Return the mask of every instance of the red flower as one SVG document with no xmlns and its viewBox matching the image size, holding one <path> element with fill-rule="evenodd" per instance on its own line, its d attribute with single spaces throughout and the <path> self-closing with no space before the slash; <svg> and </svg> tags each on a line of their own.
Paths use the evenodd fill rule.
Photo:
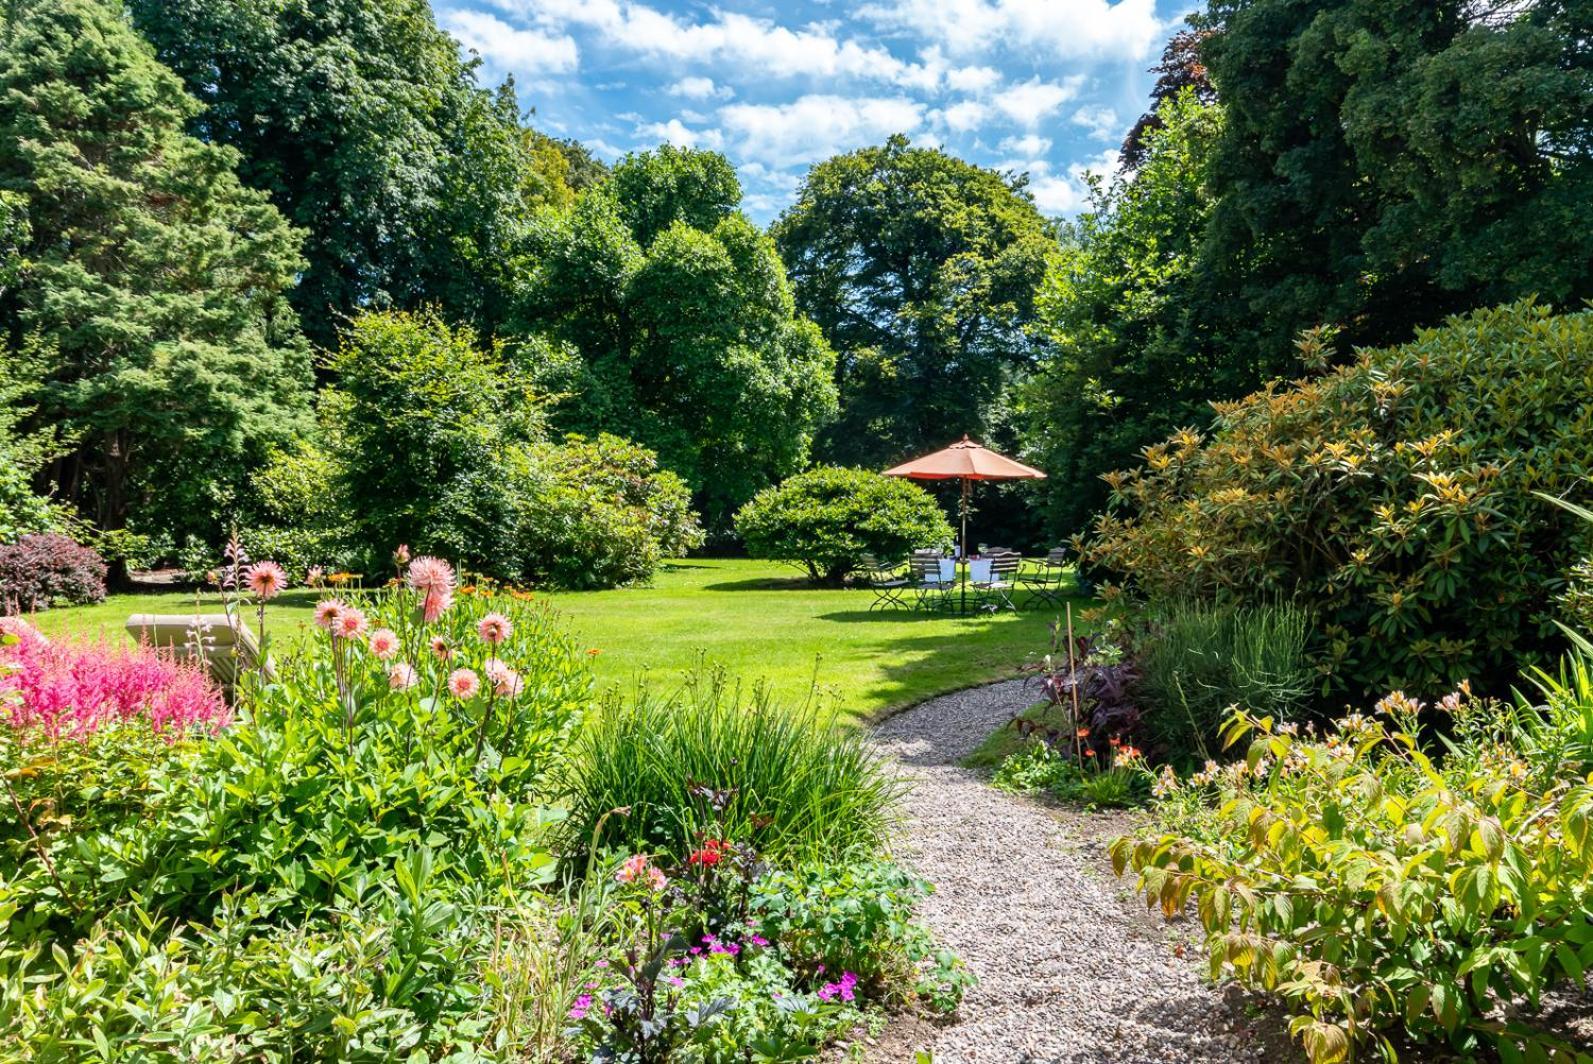
<svg viewBox="0 0 1593 1064">
<path fill-rule="evenodd" d="M 713 839 L 708 839 L 702 848 L 692 852 L 688 859 L 689 864 L 705 867 L 711 867 L 718 864 L 728 853 L 730 849 L 729 844 L 723 840 Z"/>
</svg>

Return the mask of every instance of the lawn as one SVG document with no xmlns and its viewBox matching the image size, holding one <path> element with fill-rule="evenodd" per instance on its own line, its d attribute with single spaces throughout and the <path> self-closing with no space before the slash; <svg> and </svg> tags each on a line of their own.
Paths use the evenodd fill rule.
<svg viewBox="0 0 1593 1064">
<path fill-rule="evenodd" d="M 648 588 L 544 594 L 585 647 L 601 651 L 591 658 L 600 684 L 630 684 L 645 675 L 654 684 L 671 684 L 700 660 L 723 666 L 746 681 L 763 681 L 781 698 L 803 698 L 816 677 L 826 697 L 848 715 L 866 717 L 934 695 L 1014 673 L 1022 663 L 1046 652 L 1053 613 L 1041 611 L 965 617 L 902 611 L 868 611 L 873 595 L 863 590 L 816 589 L 806 585 L 791 567 L 741 559 L 690 559 L 666 565 Z M 137 612 L 180 612 L 194 608 L 191 593 L 117 595 L 99 605 L 58 610 L 39 615 L 37 622 L 47 633 L 119 631 L 128 615 Z M 294 590 L 273 604 L 269 625 L 276 639 L 291 638 L 308 626 L 315 593 Z"/>
</svg>

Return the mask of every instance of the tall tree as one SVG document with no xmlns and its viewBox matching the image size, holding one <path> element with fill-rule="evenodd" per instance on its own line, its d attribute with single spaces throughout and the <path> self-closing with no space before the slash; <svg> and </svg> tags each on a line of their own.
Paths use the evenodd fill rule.
<svg viewBox="0 0 1593 1064">
<path fill-rule="evenodd" d="M 558 377 L 544 377 L 545 388 L 574 395 L 553 413 L 558 428 L 589 433 L 607 431 L 631 437 L 657 452 L 661 463 L 692 485 L 710 527 L 724 530 L 733 511 L 762 488 L 805 467 L 814 433 L 834 409 L 834 356 L 814 325 L 799 316 L 775 244 L 737 211 L 742 189 L 727 161 L 718 154 L 666 147 L 622 159 L 606 182 L 585 192 L 571 211 L 543 211 L 526 251 L 519 330 L 526 336 L 542 334 L 576 352 L 576 360 L 552 363 Z M 546 345 L 529 344 L 524 357 L 546 357 Z"/>
<path fill-rule="evenodd" d="M 1404 341 L 1416 325 L 1435 323 L 1448 313 L 1533 293 L 1562 306 L 1593 294 L 1593 107 L 1593 56 L 1586 0 L 1494 3 L 1457 0 L 1212 0 L 1202 24 L 1212 30 L 1201 51 L 1228 117 L 1209 174 L 1215 203 L 1203 259 L 1211 333 L 1221 344 L 1285 349 L 1298 330 L 1326 320 L 1344 326 L 1346 339 L 1358 343 Z"/>
<path fill-rule="evenodd" d="M 1149 133 L 1162 127 L 1161 107 L 1164 103 L 1189 92 L 1201 103 L 1214 103 L 1217 97 L 1200 53 L 1202 42 L 1212 34 L 1210 30 L 1185 29 L 1175 34 L 1165 47 L 1160 62 L 1149 71 L 1157 75 L 1150 94 L 1151 105 L 1130 130 L 1120 148 L 1119 169 L 1125 171 L 1137 170 L 1149 153 Z"/>
<path fill-rule="evenodd" d="M 1028 331 L 1035 319 L 1035 298 L 1055 243 L 1053 226 L 1038 213 L 1020 178 L 1015 180 L 895 136 L 884 145 L 837 156 L 811 169 L 793 205 L 773 229 L 795 287 L 798 309 L 818 324 L 838 354 L 839 418 L 824 432 L 818 449 L 825 458 L 848 464 L 881 465 L 968 433 L 987 436 L 1000 422 L 1009 384 L 1036 362 L 1044 343 Z"/>
<path fill-rule="evenodd" d="M 210 142 L 232 145 L 243 153 L 242 176 L 250 186 L 268 191 L 287 216 L 310 233 L 304 250 L 309 263 L 294 296 L 310 336 L 328 347 L 343 319 L 362 308 L 438 303 L 448 315 L 490 332 L 500 321 L 505 280 L 499 269 L 529 209 L 524 192 L 538 187 L 535 159 L 522 138 L 512 90 L 493 94 L 476 86 L 474 62 L 461 60 L 457 43 L 437 26 L 427 0 L 129 0 L 138 26 L 207 107 L 193 118 L 193 132 Z"/>
<path fill-rule="evenodd" d="M 1193 88 L 1163 102 L 1143 135 L 1141 160 L 1134 173 L 1093 183 L 1089 209 L 1064 227 L 1060 250 L 1039 298 L 1041 327 L 1054 345 L 1054 354 L 1021 390 L 1025 445 L 1050 476 L 1042 486 L 1052 527 L 1064 533 L 1082 529 L 1107 500 L 1102 474 L 1134 464 L 1140 449 L 1209 416 L 1208 400 L 1243 396 L 1276 367 L 1254 361 L 1261 351 L 1216 351 L 1189 340 L 1199 327 L 1199 311 L 1193 301 L 1193 270 L 1212 205 L 1204 183 L 1209 154 L 1222 123 L 1218 106 L 1202 103 Z"/>
<path fill-rule="evenodd" d="M 45 370 L 38 416 L 78 442 L 52 469 L 58 492 L 107 529 L 122 529 L 134 512 L 145 530 L 208 531 L 248 459 L 267 441 L 293 435 L 307 406 L 310 364 L 284 293 L 301 267 L 298 237 L 264 195 L 239 184 L 235 150 L 203 144 L 183 131 L 201 108 L 126 22 L 119 7 L 101 0 L 22 0 L 7 9 L 0 46 L 0 188 L 24 196 L 29 228 L 20 248 L 27 265 L 18 283 L 0 295 L 0 312 L 11 340 L 43 355 Z"/>
</svg>

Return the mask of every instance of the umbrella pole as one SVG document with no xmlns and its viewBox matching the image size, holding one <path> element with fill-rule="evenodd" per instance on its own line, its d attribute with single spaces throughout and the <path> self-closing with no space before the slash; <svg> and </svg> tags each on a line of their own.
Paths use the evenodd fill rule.
<svg viewBox="0 0 1593 1064">
<path fill-rule="evenodd" d="M 967 478 L 959 478 L 961 483 L 961 503 L 960 508 L 961 530 L 960 560 L 962 567 L 962 577 L 960 594 L 959 613 L 966 613 L 966 591 L 968 579 L 967 526 L 970 504 L 971 484 Z"/>
</svg>

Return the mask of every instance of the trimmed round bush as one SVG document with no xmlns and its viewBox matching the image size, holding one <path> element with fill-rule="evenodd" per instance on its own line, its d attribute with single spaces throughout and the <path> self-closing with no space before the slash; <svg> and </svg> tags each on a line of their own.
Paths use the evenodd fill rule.
<svg viewBox="0 0 1593 1064">
<path fill-rule="evenodd" d="M 1562 644 L 1555 598 L 1588 546 L 1589 528 L 1536 493 L 1586 501 L 1593 467 L 1593 311 L 1556 316 L 1547 308 L 1526 301 L 1455 318 L 1401 346 L 1359 352 L 1352 363 L 1287 387 L 1271 387 L 1238 402 L 1218 404 L 1215 426 L 1206 438 L 1187 430 L 1148 450 L 1143 467 L 1109 476 L 1115 505 L 1099 522 L 1087 555 L 1152 599 L 1201 598 L 1248 604 L 1294 601 L 1317 616 L 1314 660 L 1327 691 L 1345 694 L 1403 689 L 1432 699 L 1466 678 L 1490 693 L 1506 693 L 1524 665 L 1546 663 Z M 1302 342 L 1302 355 L 1325 364 L 1332 355 L 1318 334 Z"/>
<path fill-rule="evenodd" d="M 22 536 L 16 543 L 0 545 L 0 612 L 32 612 L 47 609 L 56 604 L 83 604 L 103 601 L 106 595 L 106 563 L 96 551 L 56 532 Z"/>
<path fill-rule="evenodd" d="M 734 523 L 751 556 L 801 564 L 816 583 L 839 584 L 869 553 L 884 559 L 899 559 L 916 548 L 940 548 L 953 541 L 954 533 L 936 499 L 910 481 L 858 469 L 822 466 L 791 478 L 776 487 L 764 490 L 738 512 Z"/>
</svg>

